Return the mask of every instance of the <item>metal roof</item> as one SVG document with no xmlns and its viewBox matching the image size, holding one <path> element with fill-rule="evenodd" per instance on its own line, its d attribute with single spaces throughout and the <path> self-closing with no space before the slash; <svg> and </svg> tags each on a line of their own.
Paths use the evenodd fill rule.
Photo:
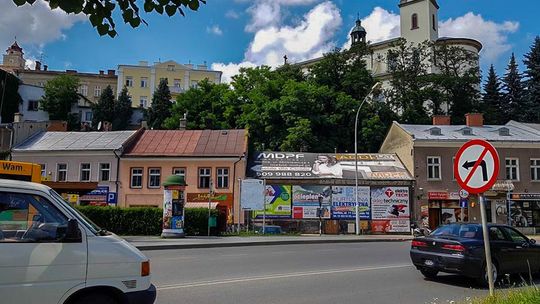
<svg viewBox="0 0 540 304">
<path fill-rule="evenodd" d="M 540 132 L 532 130 L 528 128 L 521 127 L 511 122 L 505 125 L 484 125 L 480 127 L 469 127 L 466 125 L 422 125 L 402 124 L 394 122 L 396 124 L 412 136 L 415 141 L 464 141 L 476 138 L 480 138 L 491 141 L 520 142 L 540 142 Z M 509 130 L 509 135 L 502 135 L 500 131 L 505 128 Z M 468 128 L 472 131 L 471 135 L 466 135 L 463 131 Z M 440 135 L 436 132 L 431 131 L 437 127 L 440 131 Z"/>
<path fill-rule="evenodd" d="M 67 151 L 108 150 L 115 150 L 120 148 L 136 131 L 113 131 L 109 132 L 41 132 L 31 137 L 15 147 L 13 151 L 19 152 L 28 151 Z"/>
</svg>

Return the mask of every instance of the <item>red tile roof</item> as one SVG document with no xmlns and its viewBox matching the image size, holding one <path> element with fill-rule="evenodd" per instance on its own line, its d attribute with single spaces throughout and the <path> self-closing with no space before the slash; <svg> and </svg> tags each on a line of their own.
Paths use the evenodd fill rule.
<svg viewBox="0 0 540 304">
<path fill-rule="evenodd" d="M 246 131 L 242 129 L 236 130 L 145 130 L 132 146 L 124 155 L 128 157 L 137 156 L 160 156 L 179 157 L 186 156 L 190 157 L 205 156 L 239 156 L 247 151 Z"/>
</svg>

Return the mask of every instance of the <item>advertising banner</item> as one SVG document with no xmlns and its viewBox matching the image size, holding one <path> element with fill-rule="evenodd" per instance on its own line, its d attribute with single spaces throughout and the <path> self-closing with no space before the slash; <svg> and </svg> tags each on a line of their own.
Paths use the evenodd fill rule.
<svg viewBox="0 0 540 304">
<path fill-rule="evenodd" d="M 223 205 L 232 206 L 233 200 L 232 193 L 213 193 L 215 194 L 211 195 L 208 193 L 187 193 L 187 202 L 203 202 L 208 203 L 209 201 L 218 203 L 219 205 Z"/>
<path fill-rule="evenodd" d="M 331 187 L 327 186 L 309 185 L 305 185 L 299 186 L 295 185 L 292 187 L 293 193 L 293 198 L 292 202 L 293 206 L 293 218 L 298 219 L 314 219 L 319 218 L 317 211 L 321 203 L 321 218 L 328 219 L 331 217 L 331 206 L 330 202 L 332 193 Z"/>
<path fill-rule="evenodd" d="M 256 179 L 248 179 L 242 180 L 241 187 L 241 208 L 247 210 L 264 210 L 264 194 L 265 190 L 264 181 Z"/>
<path fill-rule="evenodd" d="M 282 152 L 258 152 L 250 159 L 248 167 L 248 176 L 256 178 L 277 179 L 355 179 L 355 154 L 328 154 L 306 153 Z M 368 180 L 412 180 L 412 178 L 404 166 L 394 154 L 358 154 L 358 165 L 359 179 Z"/>
<path fill-rule="evenodd" d="M 289 185 L 266 185 L 266 191 L 265 202 L 266 212 L 265 217 L 270 219 L 285 218 L 291 218 L 292 191 L 292 187 Z M 254 218 L 263 218 L 263 211 L 258 210 L 254 214 Z"/>
<path fill-rule="evenodd" d="M 356 205 L 355 186 L 332 186 L 332 195 L 331 199 L 332 203 L 332 219 L 356 219 Z M 366 186 L 358 187 L 359 215 L 361 219 L 370 219 L 370 188 Z"/>
<path fill-rule="evenodd" d="M 379 188 L 371 188 L 372 225 L 372 230 L 381 229 L 385 232 L 410 232 L 410 228 L 409 189 L 406 187 L 381 187 Z"/>
</svg>

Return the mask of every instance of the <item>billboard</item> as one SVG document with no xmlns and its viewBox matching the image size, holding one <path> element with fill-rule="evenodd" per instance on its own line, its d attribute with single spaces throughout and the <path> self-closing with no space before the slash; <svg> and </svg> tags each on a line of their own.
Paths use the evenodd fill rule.
<svg viewBox="0 0 540 304">
<path fill-rule="evenodd" d="M 409 188 L 405 187 L 375 187 L 371 189 L 372 232 L 410 232 L 410 221 Z"/>
<path fill-rule="evenodd" d="M 266 189 L 265 204 L 266 212 L 265 217 L 271 219 L 287 218 L 291 218 L 292 190 L 292 186 L 288 185 L 266 185 Z M 259 210 L 254 213 L 254 218 L 263 218 L 263 212 Z"/>
<path fill-rule="evenodd" d="M 248 179 L 246 180 L 242 180 L 241 187 L 241 208 L 248 210 L 263 210 L 264 206 L 264 194 L 265 190 L 264 185 L 264 181 L 260 180 L 252 179 Z"/>
<path fill-rule="evenodd" d="M 332 219 L 356 219 L 356 203 L 355 186 L 333 186 L 331 199 L 332 203 Z M 363 186 L 358 188 L 359 215 L 361 219 L 370 219 L 370 187 Z"/>
<path fill-rule="evenodd" d="M 254 154 L 249 163 L 248 167 L 248 176 L 255 178 L 276 179 L 355 179 L 355 154 L 309 153 L 281 152 L 260 152 Z M 396 156 L 392 154 L 358 154 L 358 167 L 359 179 L 368 180 L 412 180 L 411 176 Z"/>
<path fill-rule="evenodd" d="M 294 219 L 315 219 L 319 218 L 317 211 L 321 203 L 321 218 L 328 219 L 331 217 L 331 204 L 330 202 L 332 191 L 330 186 L 308 185 L 293 185 L 292 189 L 293 193 L 292 206 L 292 215 Z"/>
</svg>

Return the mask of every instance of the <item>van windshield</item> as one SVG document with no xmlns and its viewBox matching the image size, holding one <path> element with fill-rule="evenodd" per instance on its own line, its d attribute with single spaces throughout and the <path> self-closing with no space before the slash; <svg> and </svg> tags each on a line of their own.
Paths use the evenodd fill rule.
<svg viewBox="0 0 540 304">
<path fill-rule="evenodd" d="M 87 227 L 89 229 L 95 234 L 98 234 L 101 229 L 99 226 L 94 223 L 88 218 L 83 214 L 75 208 L 74 208 L 67 202 L 66 202 L 62 196 L 53 190 L 51 188 L 50 192 L 51 196 L 58 202 L 61 204 L 76 217 L 77 217 L 77 220 Z"/>
</svg>

